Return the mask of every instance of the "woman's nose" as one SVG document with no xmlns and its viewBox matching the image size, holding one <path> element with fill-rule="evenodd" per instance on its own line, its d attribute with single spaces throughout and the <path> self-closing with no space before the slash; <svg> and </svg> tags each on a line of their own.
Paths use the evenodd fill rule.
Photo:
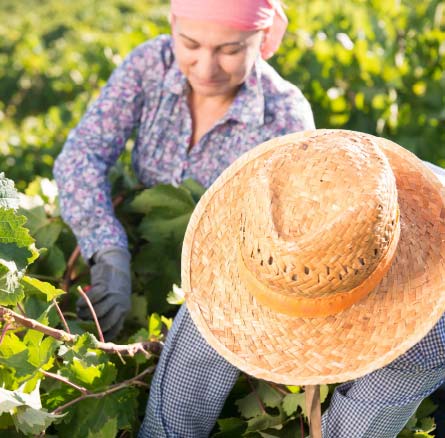
<svg viewBox="0 0 445 438">
<path fill-rule="evenodd" d="M 203 50 L 199 55 L 195 67 L 198 75 L 200 79 L 205 80 L 209 80 L 215 76 L 219 70 L 218 59 L 217 55 L 211 51 Z"/>
</svg>

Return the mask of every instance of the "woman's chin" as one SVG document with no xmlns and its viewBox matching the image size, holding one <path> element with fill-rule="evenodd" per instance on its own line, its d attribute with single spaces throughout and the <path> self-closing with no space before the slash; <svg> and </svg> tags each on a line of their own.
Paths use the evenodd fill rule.
<svg viewBox="0 0 445 438">
<path fill-rule="evenodd" d="M 223 96 L 227 96 L 236 93 L 236 87 L 231 87 L 228 83 L 224 82 L 212 83 L 195 83 L 190 84 L 193 91 L 196 94 L 204 97 Z"/>
</svg>

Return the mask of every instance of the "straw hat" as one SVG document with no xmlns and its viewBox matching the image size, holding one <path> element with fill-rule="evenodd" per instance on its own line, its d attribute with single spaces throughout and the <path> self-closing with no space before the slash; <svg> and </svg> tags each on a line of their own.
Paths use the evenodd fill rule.
<svg viewBox="0 0 445 438">
<path fill-rule="evenodd" d="M 445 310 L 445 192 L 436 177 L 411 153 L 391 141 L 358 132 L 339 130 L 317 130 L 297 133 L 270 140 L 251 150 L 226 169 L 204 195 L 192 215 L 185 237 L 182 256 L 182 283 L 189 312 L 197 327 L 211 346 L 236 367 L 256 377 L 284 384 L 314 384 L 340 382 L 361 376 L 389 363 L 425 336 Z"/>
</svg>

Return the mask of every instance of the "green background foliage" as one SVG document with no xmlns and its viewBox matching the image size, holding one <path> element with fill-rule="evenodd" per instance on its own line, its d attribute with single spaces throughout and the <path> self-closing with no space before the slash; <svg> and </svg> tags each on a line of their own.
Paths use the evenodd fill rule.
<svg viewBox="0 0 445 438">
<path fill-rule="evenodd" d="M 35 332 L 1 322 L 0 383 L 0 436 L 14 437 L 34 434 L 49 426 L 48 436 L 115 437 L 119 431 L 135 437 L 143 413 L 148 390 L 133 385 L 101 398 L 89 398 L 72 406 L 61 420 L 52 416 L 51 412 L 79 395 L 75 389 L 45 377 L 43 371 L 56 372 L 91 391 L 99 392 L 135 375 L 155 362 L 140 355 L 127 359 L 124 366 L 119 359 L 96 349 L 87 332 L 95 333 L 94 325 L 77 320 L 74 310 L 77 286 L 89 283 L 87 266 L 77 258 L 67 279 L 67 265 L 77 243 L 60 216 L 52 174 L 52 165 L 66 138 L 116 66 L 138 44 L 168 30 L 168 2 L 156 0 L 2 0 L 0 8 L 0 50 L 0 167 L 24 194 L 19 201 L 10 183 L 0 178 L 0 224 L 0 233 L 7 236 L 0 248 L 0 304 L 16 310 L 18 304 L 27 315 L 53 327 L 64 328 L 51 302 L 60 292 L 37 279 L 71 291 L 57 298 L 72 332 L 81 336 L 73 346 Z M 271 62 L 284 77 L 298 85 L 311 103 L 318 127 L 352 129 L 389 137 L 423 158 L 445 166 L 445 1 L 360 0 L 322 1 L 286 0 L 290 24 L 282 46 Z M 180 294 L 172 293 L 168 302 L 166 296 L 180 280 L 180 250 L 184 228 L 204 188 L 189 180 L 178 188 L 162 185 L 142 191 L 129 168 L 130 138 L 126 153 L 110 174 L 114 195 L 122 199 L 116 211 L 127 231 L 133 258 L 133 308 L 119 341 L 123 343 L 162 338 L 171 323 Z M 284 437 L 299 436 L 304 414 L 303 394 L 300 387 L 278 387 L 241 376 L 229 397 L 213 434 L 219 437 Z M 432 436 L 432 403 L 426 399 L 400 436 Z M 326 408 L 333 389 L 323 388 Z"/>
<path fill-rule="evenodd" d="M 317 126 L 353 129 L 380 135 L 393 139 L 426 159 L 445 166 L 445 6 L 443 1 L 357 0 L 312 1 L 288 0 L 289 28 L 279 53 L 272 61 L 282 75 L 300 87 L 313 106 Z M 54 157 L 60 149 L 70 129 L 74 126 L 117 64 L 139 43 L 169 30 L 167 21 L 168 3 L 155 0 L 80 0 L 73 2 L 66 0 L 3 0 L 0 5 L 0 15 L 8 18 L 0 22 L 0 137 L 1 167 L 21 190 L 36 175 L 50 177 Z"/>
</svg>

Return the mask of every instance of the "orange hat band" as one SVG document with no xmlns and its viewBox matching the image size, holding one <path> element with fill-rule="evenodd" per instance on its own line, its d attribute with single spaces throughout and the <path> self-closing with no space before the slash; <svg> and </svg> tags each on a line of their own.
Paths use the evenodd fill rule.
<svg viewBox="0 0 445 438">
<path fill-rule="evenodd" d="M 341 292 L 320 297 L 309 298 L 307 297 L 285 295 L 279 292 L 273 290 L 257 279 L 247 267 L 243 258 L 240 247 L 238 247 L 238 269 L 241 281 L 247 288 L 252 295 L 263 305 L 277 312 L 292 316 L 313 318 L 333 315 L 351 306 L 358 301 L 366 296 L 378 285 L 389 269 L 391 265 L 395 255 L 400 235 L 400 229 L 399 210 L 397 210 L 397 220 L 394 229 L 394 234 L 385 254 L 376 268 L 360 285 L 346 292 Z"/>
</svg>

